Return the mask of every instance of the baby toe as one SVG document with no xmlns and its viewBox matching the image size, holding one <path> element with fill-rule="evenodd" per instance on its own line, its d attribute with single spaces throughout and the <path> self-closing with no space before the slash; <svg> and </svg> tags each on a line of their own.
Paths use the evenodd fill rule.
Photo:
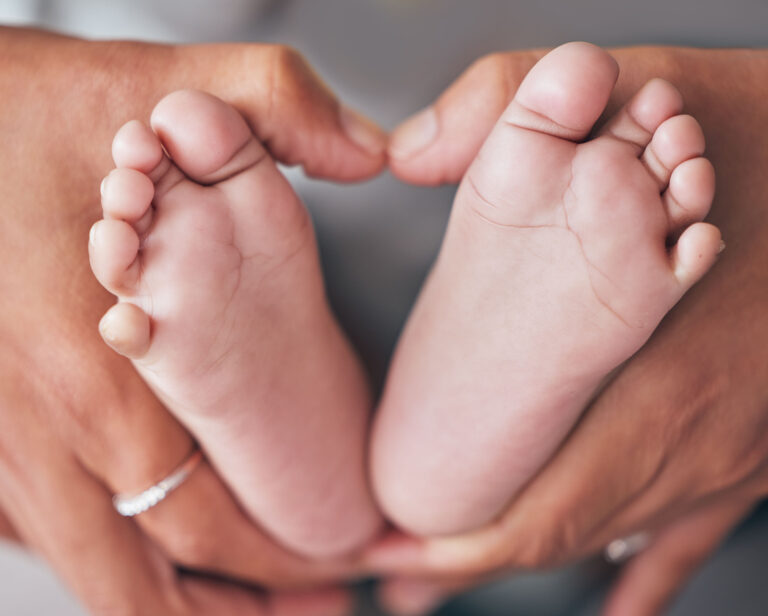
<svg viewBox="0 0 768 616">
<path fill-rule="evenodd" d="M 137 120 L 132 120 L 121 127 L 113 137 L 112 150 L 113 160 L 118 168 L 131 168 L 146 174 L 152 173 L 160 164 L 163 158 L 162 147 L 158 138 L 146 125 Z"/>
<path fill-rule="evenodd" d="M 136 170 L 128 168 L 113 169 L 104 179 L 101 186 L 102 206 L 105 218 L 121 220 L 133 225 L 139 235 L 143 234 L 148 228 L 151 222 L 152 213 L 151 206 L 155 191 L 153 182 L 148 176 Z"/>
<path fill-rule="evenodd" d="M 683 107 L 683 97 L 673 85 L 662 79 L 653 79 L 644 85 L 634 96 L 614 117 L 609 120 L 599 132 L 599 136 L 609 136 L 631 144 L 638 148 L 638 154 L 649 144 L 655 132 L 664 121 L 680 113 Z"/>
<path fill-rule="evenodd" d="M 141 122 L 134 120 L 122 126 L 115 135 L 112 145 L 112 155 L 117 168 L 123 168 L 132 169 L 147 175 L 155 185 L 155 195 L 162 193 L 182 179 L 184 175 L 174 166 L 166 155 L 159 138 L 150 128 Z"/>
<path fill-rule="evenodd" d="M 724 246 L 720 230 L 713 225 L 707 223 L 699 222 L 691 225 L 683 231 L 671 252 L 671 263 L 676 277 L 685 290 L 697 282 L 713 265 Z"/>
<path fill-rule="evenodd" d="M 663 122 L 654 133 L 650 143 L 641 156 L 642 160 L 651 174 L 657 181 L 662 191 L 667 187 L 673 169 L 685 161 L 703 155 L 705 148 L 705 140 L 703 132 L 699 124 L 691 115 L 677 115 Z"/>
<path fill-rule="evenodd" d="M 116 295 L 132 294 L 135 290 L 139 280 L 140 270 L 137 257 L 139 248 L 139 238 L 135 231 L 128 223 L 117 220 L 100 220 L 92 226 L 89 239 L 89 252 L 91 267 L 96 278 L 107 290 Z"/>
<path fill-rule="evenodd" d="M 662 195 L 662 199 L 668 214 L 671 235 L 678 233 L 686 226 L 704 219 L 708 213 L 714 197 L 715 189 L 715 171 L 709 160 L 702 157 L 697 157 L 683 162 L 673 169 L 669 181 L 669 186 Z"/>
<path fill-rule="evenodd" d="M 150 324 L 149 317 L 138 307 L 130 303 L 120 302 L 108 310 L 102 318 L 99 324 L 99 330 L 104 341 L 117 352 L 132 359 L 139 359 L 145 355 L 150 345 Z"/>
<path fill-rule="evenodd" d="M 503 121 L 522 128 L 530 129 L 561 138 L 578 141 L 587 135 L 605 108 L 618 76 L 618 64 L 608 53 L 598 47 L 586 43 L 576 42 L 560 46 L 541 59 L 531 70 L 520 85 L 513 101 L 502 116 Z"/>
</svg>

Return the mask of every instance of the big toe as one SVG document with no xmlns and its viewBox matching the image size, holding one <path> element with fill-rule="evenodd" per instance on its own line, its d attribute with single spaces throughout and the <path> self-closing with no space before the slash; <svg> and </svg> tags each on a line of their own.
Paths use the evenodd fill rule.
<svg viewBox="0 0 768 616">
<path fill-rule="evenodd" d="M 203 92 L 191 90 L 180 90 L 169 95 L 160 101 L 152 112 L 151 125 L 176 165 L 193 180 L 202 184 L 211 184 L 220 182 L 255 164 L 267 155 L 265 149 L 254 137 L 244 118 L 231 106 L 214 96 Z"/>
<path fill-rule="evenodd" d="M 536 130 L 566 139 L 577 141 L 586 137 L 605 108 L 617 79 L 619 71 L 617 63 L 607 52 L 589 43 L 576 42 L 563 45 L 550 52 L 535 65 L 522 82 L 513 101 L 505 112 L 504 120 L 522 128 Z"/>
</svg>

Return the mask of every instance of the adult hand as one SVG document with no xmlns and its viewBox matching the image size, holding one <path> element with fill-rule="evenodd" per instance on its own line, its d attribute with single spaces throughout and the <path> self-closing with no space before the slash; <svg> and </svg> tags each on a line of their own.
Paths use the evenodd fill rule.
<svg viewBox="0 0 768 616">
<path fill-rule="evenodd" d="M 379 172 L 384 164 L 384 137 L 373 125 L 339 104 L 297 54 L 283 47 L 250 44 L 176 47 L 124 42 L 87 42 L 32 30 L 0 28 L 0 132 L 2 136 L 0 198 L 4 222 L 0 228 L 0 287 L 0 505 L 23 541 L 45 555 L 95 614 L 255 614 L 270 613 L 333 614 L 344 610 L 346 598 L 339 590 L 271 599 L 232 586 L 177 572 L 177 567 L 276 588 L 308 587 L 327 583 L 349 573 L 347 563 L 311 564 L 281 549 L 244 515 L 211 466 L 203 463 L 180 488 L 156 507 L 132 520 L 120 518 L 111 507 L 110 493 L 139 491 L 170 473 L 192 450 L 192 438 L 162 407 L 126 361 L 107 348 L 97 334 L 98 319 L 113 299 L 99 287 L 88 268 L 87 237 L 89 226 L 100 217 L 98 183 L 110 168 L 110 141 L 117 127 L 131 118 L 147 119 L 152 106 L 165 94 L 181 87 L 206 90 L 236 105 L 278 161 L 303 165 L 308 174 L 341 180 L 363 179 Z"/>
<path fill-rule="evenodd" d="M 718 194 L 710 219 L 721 228 L 728 247 L 715 269 L 674 309 L 648 344 L 628 364 L 593 404 L 562 448 L 495 524 L 465 536 L 424 541 L 393 535 L 369 552 L 369 562 L 397 578 L 382 590 L 392 607 L 411 613 L 436 601 L 445 593 L 502 570 L 547 568 L 598 551 L 612 540 L 639 530 L 651 530 L 655 538 L 650 547 L 625 568 L 605 607 L 605 614 L 628 616 L 655 615 L 687 577 L 755 503 L 768 492 L 768 269 L 768 178 L 763 171 L 768 164 L 768 52 L 752 50 L 694 50 L 667 48 L 634 48 L 614 52 L 623 72 L 608 112 L 612 113 L 650 77 L 664 77 L 681 88 L 688 110 L 701 122 L 708 139 L 708 155 L 718 172 Z M 394 131 L 390 145 L 391 166 L 396 176 L 418 185 L 458 181 L 522 78 L 542 52 L 515 52 L 490 56 L 477 62 L 429 108 Z"/>
</svg>

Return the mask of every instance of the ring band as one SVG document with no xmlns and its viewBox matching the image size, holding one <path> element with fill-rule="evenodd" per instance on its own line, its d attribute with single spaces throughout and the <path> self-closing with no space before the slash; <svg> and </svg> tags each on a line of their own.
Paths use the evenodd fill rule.
<svg viewBox="0 0 768 616">
<path fill-rule="evenodd" d="M 639 532 L 632 535 L 612 541 L 604 548 L 603 553 L 604 559 L 611 564 L 622 564 L 646 548 L 650 542 L 652 536 L 647 532 Z"/>
<path fill-rule="evenodd" d="M 123 494 L 116 494 L 113 498 L 113 505 L 120 515 L 126 517 L 132 517 L 142 513 L 157 505 L 184 482 L 195 469 L 202 459 L 202 451 L 197 448 L 170 475 L 140 493 L 131 495 Z"/>
</svg>

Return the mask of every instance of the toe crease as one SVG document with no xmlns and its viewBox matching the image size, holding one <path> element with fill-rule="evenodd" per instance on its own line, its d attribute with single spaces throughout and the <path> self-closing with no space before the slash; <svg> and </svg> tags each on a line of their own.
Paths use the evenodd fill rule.
<svg viewBox="0 0 768 616">
<path fill-rule="evenodd" d="M 500 120 L 502 124 L 512 128 L 530 131 L 546 136 L 558 139 L 563 138 L 573 141 L 581 141 L 583 131 L 565 126 L 546 116 L 527 107 L 515 99 L 512 103 L 526 114 L 531 116 L 535 120 L 543 126 L 529 125 L 522 125 L 506 118 L 506 114 Z M 548 125 L 563 134 L 554 134 L 543 127 Z"/>
<path fill-rule="evenodd" d="M 234 161 L 250 148 L 258 144 L 250 131 L 248 137 L 244 143 L 234 151 L 228 160 L 215 171 L 204 176 L 197 181 L 198 184 L 207 186 L 224 182 L 234 177 L 247 170 L 254 168 L 266 160 L 269 156 L 266 150 L 259 144 L 257 149 L 261 151 L 254 158 L 254 160 L 245 165 L 235 165 L 236 171 L 229 171 L 228 167 L 233 166 Z"/>
<path fill-rule="evenodd" d="M 502 228 L 521 229 L 521 230 L 528 229 L 559 228 L 559 225 L 553 224 L 529 225 L 518 225 L 510 223 L 502 223 L 491 219 L 480 211 L 474 204 L 471 208 L 473 212 L 480 218 L 491 225 Z M 493 209 L 500 209 L 500 207 L 485 197 L 480 191 L 470 174 L 467 174 L 466 179 L 468 185 L 477 198 L 489 207 Z"/>
</svg>

